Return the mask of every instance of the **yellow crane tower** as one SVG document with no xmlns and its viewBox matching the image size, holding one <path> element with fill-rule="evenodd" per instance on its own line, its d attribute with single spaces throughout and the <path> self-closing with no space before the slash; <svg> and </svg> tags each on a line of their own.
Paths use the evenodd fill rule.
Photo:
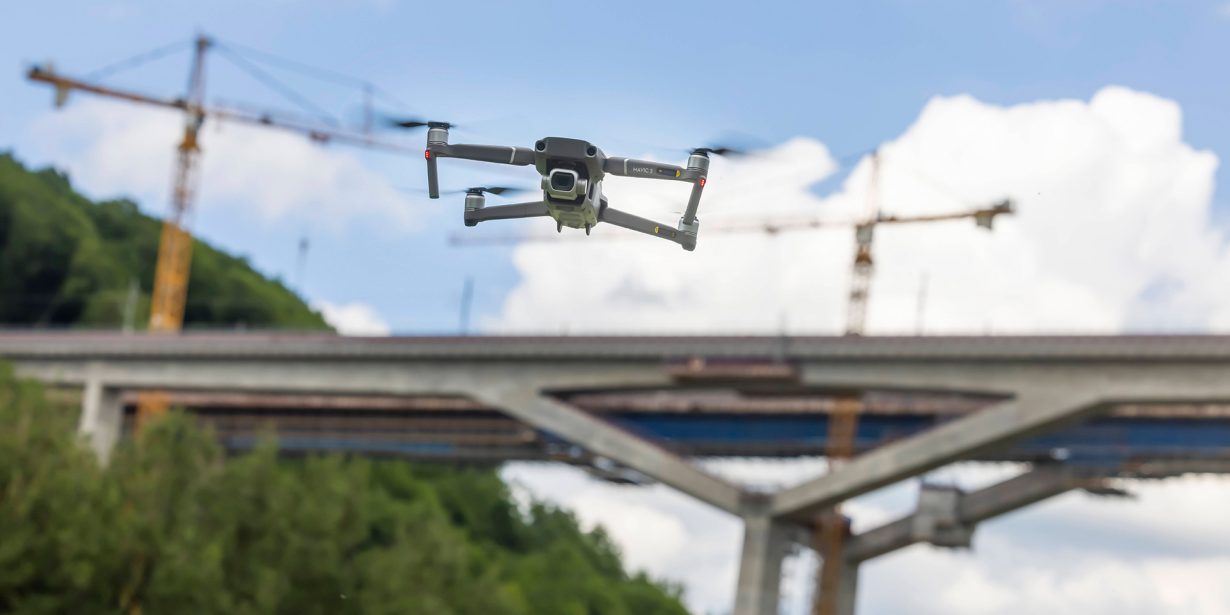
<svg viewBox="0 0 1230 615">
<path fill-rule="evenodd" d="M 880 212 L 880 153 L 876 151 L 871 154 L 870 182 L 868 187 L 866 217 L 855 225 L 855 249 L 848 298 L 846 336 L 858 336 L 864 333 L 869 294 L 874 266 L 872 247 L 875 227 L 880 224 L 921 223 L 970 218 L 981 228 L 992 229 L 994 217 L 1013 212 L 1011 201 L 1005 200 L 990 207 L 955 213 L 914 216 L 883 216 Z M 840 503 L 817 515 L 814 528 L 815 550 L 821 559 L 813 599 L 813 615 L 835 615 L 841 611 L 840 600 L 845 542 L 849 532 L 849 521 L 842 512 Z M 863 412 L 863 396 L 861 391 L 848 391 L 837 394 L 830 414 L 826 452 L 830 472 L 854 455 L 859 415 Z"/>
<path fill-rule="evenodd" d="M 371 85 L 364 83 L 366 110 L 365 130 L 361 131 L 348 130 L 279 113 L 206 105 L 204 94 L 206 53 L 217 45 L 215 40 L 199 34 L 193 42 L 193 55 L 186 97 L 171 99 L 107 86 L 59 73 L 49 66 L 33 66 L 26 75 L 31 80 L 53 86 L 55 107 L 65 105 L 70 92 L 77 91 L 149 106 L 180 111 L 184 114 L 183 134 L 177 149 L 170 211 L 164 220 L 157 258 L 149 318 L 149 331 L 157 333 L 176 333 L 182 329 L 189 281 L 193 240 L 188 228 L 198 181 L 200 157 L 199 133 L 206 120 L 210 119 L 270 127 L 304 135 L 318 143 L 336 142 L 416 156 L 421 155 L 421 149 L 374 137 L 371 133 Z M 141 395 L 138 402 L 138 424 L 166 411 L 168 403 L 165 393 L 151 391 Z M 160 55 L 163 49 L 133 58 L 142 61 Z M 250 71 L 259 78 L 266 77 L 258 71 Z"/>
</svg>

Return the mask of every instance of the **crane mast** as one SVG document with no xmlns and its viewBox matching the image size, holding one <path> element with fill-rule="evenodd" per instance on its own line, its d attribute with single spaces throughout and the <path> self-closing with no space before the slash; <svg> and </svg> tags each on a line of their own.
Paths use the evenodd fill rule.
<svg viewBox="0 0 1230 615">
<path fill-rule="evenodd" d="M 148 328 L 152 333 L 175 333 L 182 330 L 191 262 L 193 239 L 187 228 L 196 192 L 200 158 L 199 133 L 205 119 L 202 111 L 204 100 L 204 61 L 210 42 L 203 34 L 196 39 L 187 95 L 185 99 L 184 128 L 182 139 L 177 148 L 170 210 L 162 226 L 153 287 Z M 138 428 L 153 418 L 166 413 L 170 405 L 168 395 L 162 391 L 147 391 L 138 396 L 136 417 Z"/>
<path fill-rule="evenodd" d="M 879 184 L 880 157 L 878 150 L 872 153 L 865 219 L 855 226 L 855 250 L 848 298 L 846 336 L 863 335 L 868 298 L 873 271 L 872 244 L 875 225 L 880 217 Z M 849 522 L 839 503 L 817 515 L 815 523 L 815 548 L 821 559 L 816 586 L 817 590 L 813 605 L 813 615 L 838 615 L 842 566 L 846 538 L 849 532 Z M 838 393 L 829 416 L 826 452 L 830 473 L 854 455 L 859 415 L 863 410 L 862 394 L 856 390 Z"/>
<path fill-rule="evenodd" d="M 871 155 L 870 183 L 868 190 L 865 220 L 855 225 L 855 253 L 850 284 L 845 335 L 862 335 L 864 331 L 868 298 L 873 270 L 872 245 L 875 226 L 879 217 L 879 178 L 880 156 L 878 150 Z"/>
<path fill-rule="evenodd" d="M 163 224 L 157 261 L 148 329 L 152 332 L 176 332 L 182 329 L 192 251 L 192 238 L 187 229 L 196 191 L 200 153 L 199 132 L 205 118 L 203 111 L 204 85 L 204 59 L 211 42 L 202 35 L 196 41 L 185 109 L 183 137 L 177 149 L 170 211 Z"/>
</svg>

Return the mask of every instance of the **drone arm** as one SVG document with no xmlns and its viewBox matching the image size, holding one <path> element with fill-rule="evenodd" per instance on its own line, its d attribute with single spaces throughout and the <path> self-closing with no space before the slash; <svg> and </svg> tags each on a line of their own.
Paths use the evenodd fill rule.
<svg viewBox="0 0 1230 615">
<path fill-rule="evenodd" d="M 675 229 L 657 222 L 609 207 L 603 207 L 599 217 L 601 221 L 623 228 L 658 237 L 679 244 L 686 250 L 690 251 L 695 248 L 696 240 L 695 229 Z"/>
<path fill-rule="evenodd" d="M 429 198 L 434 199 L 439 199 L 438 167 L 436 156 L 430 150 L 426 150 L 425 156 L 427 165 L 428 181 L 428 190 Z"/>
<path fill-rule="evenodd" d="M 687 168 L 647 161 L 618 157 L 607 158 L 603 169 L 608 173 L 617 175 L 682 181 L 692 183 L 692 188 L 685 212 L 681 221 L 682 227 L 693 228 L 696 223 L 696 214 L 705 184 L 709 161 L 707 153 L 703 151 L 695 151 L 689 158 Z"/>
<path fill-rule="evenodd" d="M 693 184 L 687 205 L 682 220 L 683 223 L 690 225 L 694 223 L 696 214 L 700 201 L 705 183 L 703 180 Z"/>
<path fill-rule="evenodd" d="M 474 226 L 480 222 L 494 220 L 515 219 L 545 216 L 549 215 L 547 205 L 542 201 L 531 202 L 487 207 L 476 209 L 467 209 L 464 214 L 464 221 L 467 226 Z"/>
<path fill-rule="evenodd" d="M 459 158 L 492 163 L 525 166 L 534 164 L 534 151 L 529 149 L 511 146 L 472 145 L 466 144 L 447 144 L 447 130 L 434 128 L 429 133 L 425 157 L 427 162 L 429 198 L 435 199 L 439 197 L 438 176 L 438 158 L 444 157 Z"/>
<path fill-rule="evenodd" d="M 466 159 L 484 162 L 520 166 L 534 165 L 534 151 L 523 147 L 459 144 L 429 143 L 428 150 L 431 154 L 431 158 L 440 157 L 446 157 Z"/>
<path fill-rule="evenodd" d="M 678 166 L 642 160 L 620 157 L 610 157 L 605 160 L 604 171 L 612 175 L 643 178 L 696 182 L 701 175 L 697 170 L 683 168 Z"/>
</svg>

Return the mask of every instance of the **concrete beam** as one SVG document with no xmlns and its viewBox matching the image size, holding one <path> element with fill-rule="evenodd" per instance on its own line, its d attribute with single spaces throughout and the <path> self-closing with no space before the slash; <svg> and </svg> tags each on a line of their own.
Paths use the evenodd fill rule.
<svg viewBox="0 0 1230 615">
<path fill-rule="evenodd" d="M 955 502 L 955 514 L 952 523 L 972 530 L 977 523 L 1027 506 L 1065 492 L 1098 481 L 1088 475 L 1079 473 L 1068 467 L 1056 464 L 1038 467 L 1023 474 L 977 491 L 960 495 Z M 929 513 L 921 511 L 852 537 L 847 544 L 846 558 L 856 563 L 875 558 L 920 542 L 929 542 L 927 532 L 919 532 L 919 521 Z"/>
<path fill-rule="evenodd" d="M 79 420 L 78 431 L 98 457 L 100 462 L 104 464 L 108 461 L 111 453 L 118 441 L 122 430 L 123 412 L 120 391 L 106 386 L 100 379 L 93 378 L 88 380 L 83 392 L 82 401 L 82 412 Z"/>
<path fill-rule="evenodd" d="M 1062 422 L 1076 419 L 1095 410 L 1099 398 L 1088 390 L 1076 389 L 1062 391 L 1028 392 L 1017 398 L 938 426 L 928 431 L 876 449 L 854 459 L 826 475 L 777 493 L 773 499 L 772 509 L 774 515 L 804 522 L 826 507 L 944 465 L 1005 442 L 1044 431 Z"/>
<path fill-rule="evenodd" d="M 764 514 L 755 514 L 745 518 L 745 527 L 733 615 L 778 615 L 782 564 L 790 545 L 787 527 Z"/>
<path fill-rule="evenodd" d="M 727 512 L 739 515 L 743 508 L 745 493 L 742 489 L 704 471 L 661 447 L 565 403 L 542 395 L 536 387 L 502 387 L 479 381 L 474 397 L 486 404 L 500 408 L 510 415 L 528 424 L 561 437 L 594 453 L 608 458 Z"/>
</svg>

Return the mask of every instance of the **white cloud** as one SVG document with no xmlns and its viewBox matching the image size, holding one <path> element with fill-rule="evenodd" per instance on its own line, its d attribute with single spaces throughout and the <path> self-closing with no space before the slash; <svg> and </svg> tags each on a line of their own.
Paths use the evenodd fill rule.
<svg viewBox="0 0 1230 615">
<path fill-rule="evenodd" d="M 269 225 L 285 219 L 291 212 L 327 228 L 364 216 L 405 228 L 412 228 L 415 208 L 386 178 L 364 167 L 353 148 L 319 146 L 298 135 L 266 128 L 208 121 L 201 133 L 202 162 L 197 208 L 227 208 Z M 182 116 L 178 113 L 86 98 L 72 100 L 65 109 L 40 116 L 31 126 L 32 156 L 53 160 L 70 172 L 75 182 L 93 195 L 134 195 L 151 214 L 164 215 L 170 191 L 175 148 L 182 133 Z"/>
<path fill-rule="evenodd" d="M 934 99 L 905 133 L 884 147 L 881 192 L 885 212 L 910 214 L 949 211 L 1013 197 L 1020 211 L 987 234 L 967 222 L 879 229 L 876 240 L 877 269 L 868 321 L 871 333 L 911 331 L 914 323 L 916 283 L 924 272 L 930 279 L 927 332 L 1110 332 L 1147 329 L 1230 330 L 1230 248 L 1209 219 L 1217 158 L 1182 142 L 1180 108 L 1170 100 L 1111 86 L 1087 101 L 1047 101 L 1001 108 L 963 96 Z M 491 327 L 503 331 L 707 332 L 772 331 L 840 332 L 853 241 L 849 231 L 802 232 L 770 238 L 705 234 L 705 225 L 725 219 L 780 215 L 853 216 L 863 211 L 870 168 L 864 159 L 835 194 L 821 199 L 809 188 L 834 172 L 834 163 L 823 143 L 795 138 L 752 160 L 715 160 L 704 204 L 700 245 L 694 254 L 651 238 L 518 246 L 514 258 L 522 278 Z M 867 564 L 860 579 L 860 613 L 1070 613 L 1083 615 L 1173 612 L 1230 615 L 1230 566 L 1221 518 L 1230 505 L 1225 481 L 1188 479 L 1131 484 L 1139 500 L 1106 500 L 1073 493 L 979 527 L 972 554 L 919 546 Z M 534 493 L 577 508 L 587 522 L 635 527 L 642 518 L 653 532 L 612 531 L 630 558 L 657 574 L 685 582 L 694 612 L 728 611 L 741 535 L 737 522 L 661 487 L 639 490 L 550 478 L 535 481 Z M 682 204 L 687 192 L 679 186 L 615 179 L 606 187 L 613 206 L 665 221 L 673 217 L 663 199 Z M 908 483 L 859 499 L 847 508 L 862 531 L 910 508 L 914 486 Z M 816 470 L 815 462 L 785 469 L 759 463 L 710 470 L 741 481 L 782 486 Z M 942 469 L 931 476 L 970 487 L 1003 479 L 1020 467 Z M 788 613 L 802 613 L 810 568 L 796 559 L 786 586 Z M 675 520 L 666 521 L 645 512 L 650 507 Z M 678 528 L 683 527 L 687 548 L 679 550 Z M 599 226 L 594 235 L 624 231 Z"/>
<path fill-rule="evenodd" d="M 965 221 L 877 229 L 877 262 L 868 318 L 869 333 L 913 331 L 918 282 L 928 276 L 927 332 L 1111 332 L 1129 329 L 1230 329 L 1230 250 L 1208 220 L 1218 158 L 1182 142 L 1180 108 L 1171 101 L 1118 87 L 1107 87 L 1089 101 L 1063 100 L 1000 107 L 963 96 L 933 99 L 905 133 L 882 148 L 880 195 L 886 213 L 917 214 L 953 211 L 1013 197 L 1019 214 L 998 220 L 991 234 Z M 841 330 L 853 243 L 849 229 L 782 234 L 775 240 L 764 236 L 705 234 L 705 226 L 724 219 L 808 215 L 846 219 L 864 211 L 870 172 L 869 160 L 861 161 L 834 195 L 821 199 L 809 188 L 834 172 L 834 162 L 823 144 L 800 137 L 746 160 L 715 159 L 702 210 L 701 242 L 693 254 L 655 239 L 524 244 L 513 255 L 522 279 L 492 326 L 496 330 L 717 332 L 790 330 L 833 333 Z M 662 202 L 682 203 L 687 191 L 680 185 L 608 178 L 611 205 L 665 220 L 675 217 Z M 627 232 L 600 225 L 594 235 Z"/>
<path fill-rule="evenodd" d="M 390 334 L 390 326 L 379 314 L 375 309 L 368 305 L 360 302 L 354 302 L 343 304 L 336 304 L 326 301 L 314 302 L 313 307 L 321 312 L 327 323 L 336 329 L 340 334 L 358 336 L 386 336 Z"/>
<path fill-rule="evenodd" d="M 956 615 L 1003 612 L 1057 615 L 1187 613 L 1201 615 L 1224 615 L 1230 612 L 1230 588 L 1223 581 L 1230 572 L 1230 558 L 1219 556 L 1178 558 L 1164 554 L 1131 558 L 1107 556 L 1086 550 L 1070 549 L 1038 535 L 1012 536 L 1013 528 L 981 529 L 974 552 L 941 551 L 920 545 L 865 565 L 860 578 L 862 612 L 875 615 L 902 612 L 924 615 Z M 928 600 L 917 600 L 918 595 L 928 595 Z M 890 586 L 894 591 L 875 591 Z"/>
<path fill-rule="evenodd" d="M 638 487 L 620 486 L 600 481 L 571 466 L 514 463 L 504 466 L 501 476 L 517 490 L 524 490 L 533 496 L 573 511 L 587 530 L 601 524 L 621 550 L 626 564 L 631 570 L 643 570 L 655 577 L 684 583 L 685 599 L 693 613 L 728 613 L 733 594 L 742 529 L 737 519 L 661 485 Z"/>
</svg>

